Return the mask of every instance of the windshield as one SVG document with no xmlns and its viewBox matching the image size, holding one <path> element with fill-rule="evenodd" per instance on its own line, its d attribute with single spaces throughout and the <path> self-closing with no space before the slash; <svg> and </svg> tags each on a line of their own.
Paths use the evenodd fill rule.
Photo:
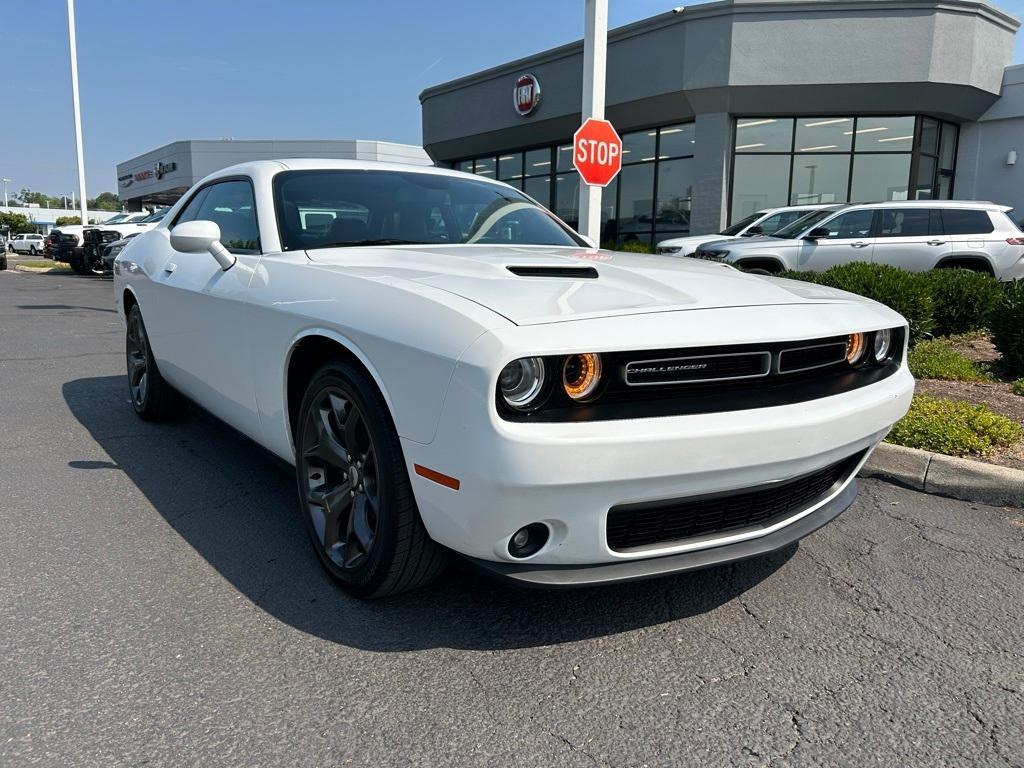
<svg viewBox="0 0 1024 768">
<path fill-rule="evenodd" d="M 136 222 L 137 223 L 155 223 L 161 221 L 167 213 L 168 207 L 155 212 Z"/>
<path fill-rule="evenodd" d="M 763 216 L 765 212 L 756 212 L 723 230 L 719 234 L 726 236 L 734 236 L 738 235 L 745 229 Z"/>
<path fill-rule="evenodd" d="M 127 214 L 118 214 L 102 222 L 104 225 L 109 224 L 114 224 L 122 222 L 128 218 Z"/>
<path fill-rule="evenodd" d="M 770 236 L 783 239 L 795 239 L 803 232 L 813 225 L 825 218 L 833 214 L 836 210 L 828 209 L 820 209 L 806 215 L 796 220 L 787 226 L 778 230 Z"/>
<path fill-rule="evenodd" d="M 467 244 L 580 246 L 586 243 L 548 212 L 512 188 L 473 178 L 428 173 L 364 170 L 283 171 L 274 180 L 275 203 L 283 250 L 354 246 L 417 244 Z"/>
</svg>

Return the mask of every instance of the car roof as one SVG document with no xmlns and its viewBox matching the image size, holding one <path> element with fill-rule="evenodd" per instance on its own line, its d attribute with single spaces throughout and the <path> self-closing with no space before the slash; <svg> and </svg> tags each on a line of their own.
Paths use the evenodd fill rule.
<svg viewBox="0 0 1024 768">
<path fill-rule="evenodd" d="M 838 210 L 848 204 L 842 203 L 831 203 L 829 204 L 798 204 L 760 209 L 757 213 L 767 214 L 795 210 L 807 210 L 830 209 Z"/>
<path fill-rule="evenodd" d="M 478 180 L 508 186 L 502 182 L 477 175 L 440 167 L 368 160 L 333 159 L 327 158 L 280 158 L 282 159 L 250 161 L 219 170 L 206 177 L 204 181 L 235 175 L 255 175 L 271 174 L 288 170 L 372 170 L 398 172 L 412 172 L 464 178 L 468 176 Z"/>
<path fill-rule="evenodd" d="M 1012 206 L 1007 206 L 994 203 L 990 201 L 948 200 L 908 200 L 906 201 L 892 201 L 851 204 L 851 207 L 866 208 L 890 208 L 894 207 L 905 208 L 921 207 L 928 208 L 955 208 L 996 210 L 1004 212 L 1012 210 Z"/>
</svg>

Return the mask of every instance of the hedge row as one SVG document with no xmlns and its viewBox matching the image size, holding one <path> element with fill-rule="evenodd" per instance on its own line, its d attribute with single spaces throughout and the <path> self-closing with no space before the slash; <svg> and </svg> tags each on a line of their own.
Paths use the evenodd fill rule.
<svg viewBox="0 0 1024 768">
<path fill-rule="evenodd" d="M 991 330 L 994 343 L 1002 355 L 1003 366 L 1014 376 L 1024 376 L 1024 280 L 1002 283 L 989 275 L 961 269 L 942 269 L 919 273 L 912 273 L 888 265 L 864 263 L 853 263 L 833 267 L 824 272 L 784 272 L 779 276 L 810 282 L 856 293 L 886 304 L 909 320 L 911 345 L 931 336 L 947 336 L 985 329 Z"/>
</svg>

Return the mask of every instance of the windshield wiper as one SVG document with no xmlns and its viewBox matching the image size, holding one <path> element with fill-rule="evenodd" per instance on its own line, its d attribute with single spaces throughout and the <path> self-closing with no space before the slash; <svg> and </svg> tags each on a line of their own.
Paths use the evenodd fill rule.
<svg viewBox="0 0 1024 768">
<path fill-rule="evenodd" d="M 423 245 L 430 244 L 421 241 L 417 241 L 393 238 L 381 238 L 379 239 L 368 239 L 357 241 L 348 241 L 319 244 L 311 247 L 311 249 L 342 247 L 385 246 L 383 245 Z"/>
</svg>

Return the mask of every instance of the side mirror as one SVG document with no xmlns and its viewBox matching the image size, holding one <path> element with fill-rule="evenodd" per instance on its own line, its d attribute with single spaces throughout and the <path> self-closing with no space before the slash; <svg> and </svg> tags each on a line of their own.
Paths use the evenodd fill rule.
<svg viewBox="0 0 1024 768">
<path fill-rule="evenodd" d="M 186 253 L 210 253 L 224 272 L 229 269 L 236 263 L 236 257 L 227 250 L 220 241 L 221 233 L 219 227 L 215 222 L 207 220 L 195 220 L 179 224 L 172 229 L 170 235 L 170 244 L 174 250 Z"/>
<path fill-rule="evenodd" d="M 819 239 L 828 238 L 831 233 L 829 229 L 825 227 L 818 227 L 812 229 L 804 235 L 803 239 L 815 241 Z"/>
<path fill-rule="evenodd" d="M 744 234 L 744 236 L 756 236 L 765 234 L 763 228 L 759 225 L 754 225 L 749 227 Z"/>
</svg>

